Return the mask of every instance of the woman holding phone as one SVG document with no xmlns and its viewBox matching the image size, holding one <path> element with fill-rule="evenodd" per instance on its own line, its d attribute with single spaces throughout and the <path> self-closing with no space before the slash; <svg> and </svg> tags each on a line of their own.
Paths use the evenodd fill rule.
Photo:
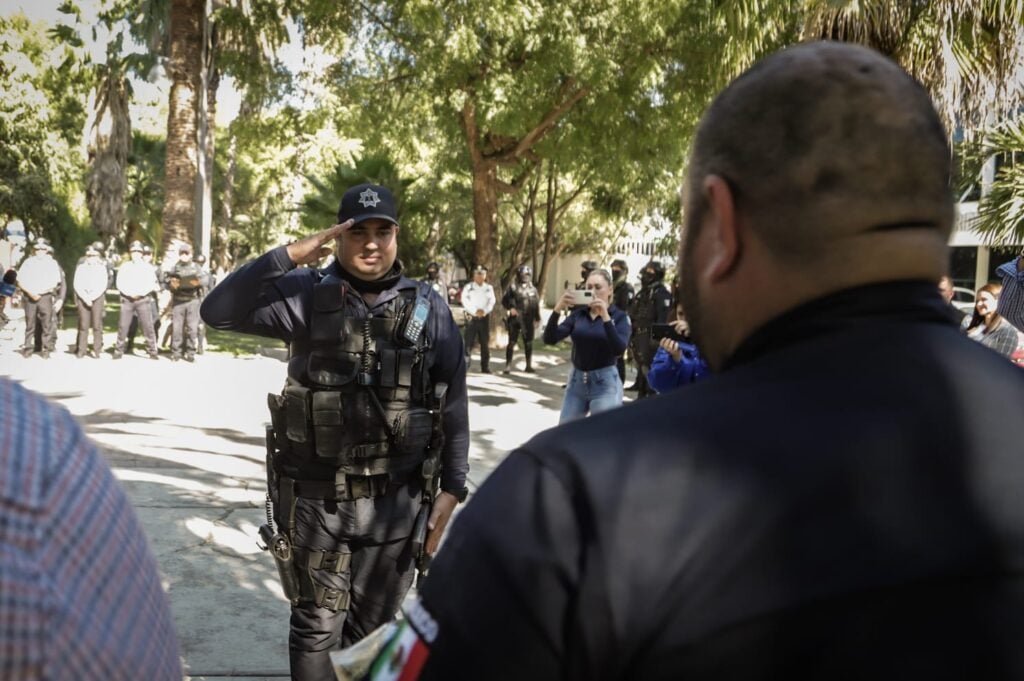
<svg viewBox="0 0 1024 681">
<path fill-rule="evenodd" d="M 612 277 L 606 270 L 598 269 L 591 272 L 586 279 L 584 291 L 567 290 L 556 304 L 544 330 L 543 343 L 552 345 L 568 337 L 572 339 L 572 366 L 565 392 L 559 423 L 620 406 L 623 399 L 623 386 L 616 367 L 617 358 L 625 352 L 631 334 L 630 321 L 625 312 L 615 307 L 611 302 L 613 288 Z M 577 296 L 590 292 L 590 303 L 577 304 Z M 565 320 L 559 323 L 561 312 L 570 310 Z"/>
</svg>

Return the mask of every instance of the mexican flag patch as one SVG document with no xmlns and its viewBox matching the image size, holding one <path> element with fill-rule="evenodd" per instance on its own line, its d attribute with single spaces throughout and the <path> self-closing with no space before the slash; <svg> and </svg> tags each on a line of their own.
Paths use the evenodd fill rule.
<svg viewBox="0 0 1024 681">
<path fill-rule="evenodd" d="M 395 628 L 370 668 L 369 674 L 365 678 L 369 681 L 416 681 L 429 655 L 429 645 L 436 638 L 437 624 L 417 599 L 407 610 L 403 621 L 396 623 Z"/>
</svg>

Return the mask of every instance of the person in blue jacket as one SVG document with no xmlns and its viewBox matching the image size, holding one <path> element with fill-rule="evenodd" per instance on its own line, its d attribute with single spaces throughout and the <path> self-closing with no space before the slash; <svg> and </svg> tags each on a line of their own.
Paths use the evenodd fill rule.
<svg viewBox="0 0 1024 681">
<path fill-rule="evenodd" d="M 677 341 L 667 338 L 662 338 L 647 376 L 649 386 L 658 393 L 664 393 L 681 386 L 693 383 L 710 375 L 710 370 L 695 345 L 684 341 Z M 686 324 L 681 320 L 673 324 Z"/>
</svg>

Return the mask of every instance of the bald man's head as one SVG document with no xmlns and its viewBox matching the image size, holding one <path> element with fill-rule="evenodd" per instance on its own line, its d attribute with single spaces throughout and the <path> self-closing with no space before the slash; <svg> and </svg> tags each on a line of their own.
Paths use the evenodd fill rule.
<svg viewBox="0 0 1024 681">
<path fill-rule="evenodd" d="M 896 64 L 868 49 L 848 44 L 824 42 L 800 45 L 768 57 L 737 78 L 715 100 L 704 115 L 694 141 L 688 185 L 687 227 L 697 227 L 705 208 L 700 185 L 709 174 L 723 177 L 732 189 L 738 213 L 748 220 L 773 254 L 798 262 L 851 235 L 906 228 L 933 228 L 944 243 L 953 225 L 953 205 L 949 184 L 951 159 L 946 134 L 926 91 Z"/>
</svg>

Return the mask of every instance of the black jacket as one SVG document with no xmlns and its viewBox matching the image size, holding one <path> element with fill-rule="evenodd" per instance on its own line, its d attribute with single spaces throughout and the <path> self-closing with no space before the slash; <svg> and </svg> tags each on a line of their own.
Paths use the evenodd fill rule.
<svg viewBox="0 0 1024 681">
<path fill-rule="evenodd" d="M 930 679 L 1024 679 L 1024 374 L 1005 359 L 960 335 L 932 282 L 902 282 L 848 290 L 796 309 L 757 331 L 735 354 L 721 373 L 691 387 L 545 431 L 507 457 L 461 514 L 426 583 L 421 599 L 439 626 L 421 679 Z"/>
</svg>

